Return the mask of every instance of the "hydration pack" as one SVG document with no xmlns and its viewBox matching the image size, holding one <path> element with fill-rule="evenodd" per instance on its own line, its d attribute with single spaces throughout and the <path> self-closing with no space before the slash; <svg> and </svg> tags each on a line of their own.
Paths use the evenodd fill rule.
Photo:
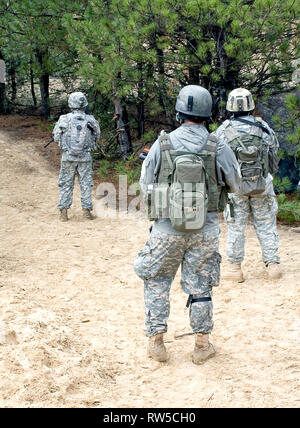
<svg viewBox="0 0 300 428">
<path fill-rule="evenodd" d="M 180 155 L 175 159 L 172 172 L 169 200 L 169 214 L 172 226 L 179 231 L 188 231 L 199 230 L 204 226 L 206 219 L 208 199 L 208 179 L 203 161 L 198 154 L 189 153 Z"/>
<path fill-rule="evenodd" d="M 215 174 L 216 138 L 210 135 L 207 140 L 203 145 L 200 153 L 194 153 L 174 150 L 168 135 L 163 132 L 159 138 L 161 153 L 161 164 L 155 181 L 148 190 L 148 197 L 147 201 L 148 209 L 148 215 L 151 220 L 155 220 L 159 217 L 165 218 L 169 218 L 174 229 L 183 232 L 188 232 L 200 230 L 205 224 L 207 211 L 214 211 L 218 209 L 219 191 Z"/>
<path fill-rule="evenodd" d="M 89 123 L 87 115 L 83 112 L 73 112 L 68 115 L 68 127 L 66 132 L 66 136 L 65 143 L 69 154 L 76 157 L 81 157 L 87 152 L 92 150 L 94 137 L 93 134 L 93 129 Z"/>
<path fill-rule="evenodd" d="M 242 181 L 239 193 L 245 196 L 257 195 L 263 193 L 266 187 L 266 178 L 269 172 L 269 146 L 263 139 L 263 130 L 267 129 L 258 125 L 254 122 L 251 122 L 237 118 L 236 120 L 252 125 L 249 132 L 244 132 L 232 126 L 227 127 L 224 132 L 228 143 L 234 152 L 240 167 Z"/>
</svg>

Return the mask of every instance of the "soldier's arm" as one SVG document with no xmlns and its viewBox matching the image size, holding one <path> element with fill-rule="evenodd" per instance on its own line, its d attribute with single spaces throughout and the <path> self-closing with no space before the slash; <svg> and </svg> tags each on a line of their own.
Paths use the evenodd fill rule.
<svg viewBox="0 0 300 428">
<path fill-rule="evenodd" d="M 140 186 L 143 193 L 146 194 L 147 192 L 148 185 L 153 183 L 155 176 L 158 172 L 160 163 L 160 149 L 159 142 L 157 139 L 152 146 L 146 158 L 143 162 L 141 171 L 140 182 Z"/>
<path fill-rule="evenodd" d="M 227 143 L 226 143 L 220 139 L 219 140 L 217 147 L 216 161 L 217 173 L 218 180 L 220 185 L 227 187 L 229 193 L 234 193 L 238 192 L 240 186 L 241 180 L 241 175 L 239 166 L 234 153 Z"/>
<path fill-rule="evenodd" d="M 54 141 L 58 143 L 61 148 L 61 138 L 62 134 L 66 131 L 68 123 L 67 122 L 67 116 L 65 115 L 60 116 L 60 117 L 53 130 L 53 137 Z"/>
<path fill-rule="evenodd" d="M 99 124 L 97 120 L 95 119 L 93 115 L 89 115 L 89 117 L 88 121 L 92 128 L 95 136 L 96 141 L 98 141 L 100 137 L 101 133 Z"/>
</svg>

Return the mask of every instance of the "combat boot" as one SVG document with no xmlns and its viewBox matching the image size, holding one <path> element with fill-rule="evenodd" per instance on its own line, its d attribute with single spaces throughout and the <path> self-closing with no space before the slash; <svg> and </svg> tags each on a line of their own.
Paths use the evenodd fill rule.
<svg viewBox="0 0 300 428">
<path fill-rule="evenodd" d="M 92 215 L 91 210 L 86 208 L 84 208 L 82 209 L 83 213 L 83 216 L 85 219 L 94 220 L 96 217 Z"/>
<path fill-rule="evenodd" d="M 61 209 L 60 212 L 60 218 L 59 216 L 60 221 L 64 222 L 68 221 L 68 218 L 67 209 Z"/>
<path fill-rule="evenodd" d="M 243 273 L 240 264 L 230 263 L 229 262 L 229 266 L 223 276 L 222 274 L 223 279 L 231 280 L 236 282 L 240 283 L 244 281 Z"/>
<path fill-rule="evenodd" d="M 193 352 L 192 360 L 194 364 L 199 365 L 203 363 L 208 359 L 214 356 L 216 352 L 214 347 L 209 341 L 209 334 L 196 334 L 194 351 Z"/>
<path fill-rule="evenodd" d="M 168 358 L 165 346 L 163 340 L 163 332 L 149 338 L 148 351 L 148 356 L 159 362 L 163 362 L 167 360 Z"/>
<path fill-rule="evenodd" d="M 281 277 L 281 273 L 280 269 L 279 264 L 275 263 L 276 264 L 271 264 L 267 266 L 267 271 L 269 279 L 279 279 Z"/>
</svg>

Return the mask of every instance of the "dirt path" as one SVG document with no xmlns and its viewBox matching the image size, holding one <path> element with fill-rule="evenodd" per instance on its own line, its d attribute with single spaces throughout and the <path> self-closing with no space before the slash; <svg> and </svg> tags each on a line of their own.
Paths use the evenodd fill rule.
<svg viewBox="0 0 300 428">
<path fill-rule="evenodd" d="M 133 274 L 132 261 L 147 239 L 149 223 L 139 218 L 97 219 L 93 222 L 82 222 L 78 188 L 77 184 L 70 222 L 66 224 L 59 222 L 56 208 L 58 195 L 57 173 L 36 150 L 34 141 L 26 140 L 21 143 L 2 131 L 0 135 L 1 182 L 0 197 L 1 235 L 0 262 L 0 407 L 271 407 L 298 407 L 300 398 L 299 389 L 299 285 L 300 235 L 285 227 L 279 228 L 283 278 L 273 283 L 267 280 L 261 260 L 258 242 L 250 227 L 248 231 L 245 266 L 246 282 L 236 285 L 228 281 L 222 281 L 214 296 L 214 314 L 215 324 L 213 339 L 217 347 L 218 355 L 201 366 L 194 366 L 190 359 L 194 337 L 186 336 L 178 340 L 174 339 L 174 333 L 188 327 L 188 315 L 184 309 L 186 296 L 181 292 L 178 275 L 173 285 L 167 344 L 171 357 L 169 362 L 162 364 L 147 359 L 145 350 L 147 341 L 144 335 L 143 292 L 142 282 Z M 221 224 L 221 254 L 225 254 L 226 225 Z M 223 268 L 227 268 L 224 256 Z"/>
</svg>

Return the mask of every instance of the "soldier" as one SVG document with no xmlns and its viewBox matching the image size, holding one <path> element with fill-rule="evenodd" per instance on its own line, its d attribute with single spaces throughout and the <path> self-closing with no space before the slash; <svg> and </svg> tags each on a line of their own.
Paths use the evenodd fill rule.
<svg viewBox="0 0 300 428">
<path fill-rule="evenodd" d="M 93 208 L 92 201 L 91 188 L 93 185 L 93 176 L 91 151 L 95 150 L 97 146 L 97 141 L 100 136 L 100 128 L 98 123 L 92 115 L 87 113 L 85 109 L 88 104 L 87 100 L 84 94 L 80 92 L 74 92 L 69 97 L 68 104 L 72 112 L 61 116 L 55 126 L 53 133 L 54 141 L 58 142 L 59 146 L 62 150 L 61 167 L 59 177 L 60 197 L 58 207 L 60 211 L 60 221 L 68 221 L 68 216 L 67 211 L 72 203 L 75 176 L 77 173 L 81 190 L 81 201 L 84 219 L 95 219 L 91 212 Z"/>
<path fill-rule="evenodd" d="M 192 360 L 195 364 L 200 364 L 215 354 L 214 346 L 209 342 L 209 335 L 213 329 L 212 298 L 212 287 L 217 286 L 219 282 L 221 255 L 218 250 L 219 224 L 218 213 L 221 189 L 227 186 L 233 193 L 239 188 L 240 176 L 238 164 L 229 146 L 218 142 L 214 136 L 209 137 L 206 125 L 207 120 L 211 116 L 212 100 L 210 93 L 203 87 L 190 84 L 181 90 L 177 98 L 176 106 L 177 116 L 181 126 L 168 135 L 162 133 L 152 146 L 142 166 L 140 185 L 145 198 L 151 193 L 151 202 L 167 199 L 167 206 L 157 206 L 158 213 L 153 224 L 149 240 L 134 260 L 134 268 L 137 275 L 144 280 L 145 318 L 146 334 L 149 338 L 148 355 L 157 361 L 166 361 L 168 357 L 162 336 L 167 330 L 167 323 L 170 308 L 169 295 L 171 284 L 180 265 L 182 270 L 181 283 L 183 291 L 187 294 L 191 328 L 195 334 L 195 344 Z M 184 200 L 183 217 L 174 215 L 173 208 L 183 206 L 181 202 L 172 199 L 178 197 L 178 183 L 169 184 L 172 176 L 179 176 L 179 181 L 186 178 L 184 190 L 190 186 L 191 192 L 185 192 L 187 201 Z M 203 186 L 201 180 L 206 180 Z M 194 196 L 189 200 L 189 194 Z M 191 228 L 188 225 L 191 218 Z"/>
<path fill-rule="evenodd" d="M 245 233 L 249 212 L 250 212 L 254 227 L 262 249 L 262 257 L 267 269 L 269 278 L 274 279 L 279 278 L 281 274 L 279 267 L 280 259 L 278 253 L 279 240 L 276 225 L 276 217 L 278 206 L 272 183 L 273 175 L 278 169 L 278 161 L 277 152 L 279 145 L 275 133 L 262 119 L 253 116 L 255 105 L 251 94 L 247 89 L 239 88 L 229 93 L 226 109 L 233 115 L 217 129 L 216 134 L 221 141 L 230 145 L 236 155 L 241 169 L 242 179 L 240 190 L 229 195 L 230 204 L 225 208 L 224 217 L 228 225 L 227 246 L 227 258 L 230 264 L 229 270 L 225 273 L 224 278 L 243 283 L 244 279 L 241 267 L 244 257 Z"/>
</svg>

